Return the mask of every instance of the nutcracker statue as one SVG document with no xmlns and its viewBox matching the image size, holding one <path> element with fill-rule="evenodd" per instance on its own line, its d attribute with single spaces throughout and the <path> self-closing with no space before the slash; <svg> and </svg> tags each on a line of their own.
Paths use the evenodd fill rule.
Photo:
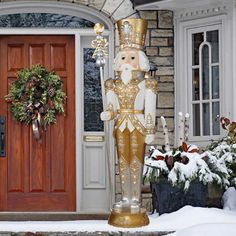
<svg viewBox="0 0 236 236">
<path fill-rule="evenodd" d="M 145 145 L 150 143 L 154 140 L 156 107 L 157 81 L 150 78 L 148 72 L 150 68 L 148 58 L 142 50 L 144 46 L 147 27 L 147 21 L 142 19 L 124 19 L 117 22 L 120 39 L 120 49 L 114 61 L 114 68 L 116 72 L 116 79 L 109 79 L 105 81 L 106 104 L 106 110 L 101 113 L 101 119 L 104 121 L 115 119 L 114 132 L 118 156 L 120 177 L 121 181 L 122 197 L 121 201 L 114 204 L 108 223 L 114 226 L 123 227 L 138 227 L 150 224 L 145 209 L 141 208 L 141 191 L 142 173 L 144 161 L 145 149 Z"/>
</svg>

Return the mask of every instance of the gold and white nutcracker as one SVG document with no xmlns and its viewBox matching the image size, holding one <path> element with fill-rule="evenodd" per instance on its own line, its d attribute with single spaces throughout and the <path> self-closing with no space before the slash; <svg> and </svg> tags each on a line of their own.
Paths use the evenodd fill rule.
<svg viewBox="0 0 236 236">
<path fill-rule="evenodd" d="M 147 28 L 147 21 L 142 19 L 126 19 L 118 21 L 118 27 L 120 39 L 120 49 L 114 61 L 114 68 L 116 72 L 116 79 L 109 79 L 105 81 L 106 102 L 107 104 L 106 111 L 101 113 L 101 119 L 104 121 L 115 119 L 114 132 L 118 156 L 120 177 L 121 181 L 122 197 L 121 201 L 114 204 L 108 223 L 115 226 L 122 227 L 139 227 L 149 224 L 149 220 L 145 209 L 141 208 L 141 190 L 142 174 L 146 144 L 150 144 L 154 139 L 155 129 L 156 105 L 157 85 L 157 81 L 150 78 L 148 72 L 150 68 L 148 58 L 142 50 L 144 45 Z"/>
</svg>

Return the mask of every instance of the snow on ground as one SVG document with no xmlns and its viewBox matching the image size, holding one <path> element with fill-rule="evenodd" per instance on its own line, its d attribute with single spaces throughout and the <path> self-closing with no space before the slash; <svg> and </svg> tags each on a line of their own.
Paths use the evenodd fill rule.
<svg viewBox="0 0 236 236">
<path fill-rule="evenodd" d="M 168 236 L 210 236 L 223 236 L 221 235 L 230 236 L 235 236 L 236 234 L 236 224 L 200 224 L 202 225 L 198 225 L 183 229 L 176 232 L 177 233 L 169 234 Z"/>
<path fill-rule="evenodd" d="M 159 217 L 156 217 L 156 220 L 153 222 L 159 230 L 163 230 L 167 231 L 178 230 L 196 225 L 200 224 L 211 223 L 236 223 L 236 212 L 228 211 L 215 208 L 205 208 L 197 207 L 185 206 L 179 210 L 170 214 L 164 214 Z"/>
<path fill-rule="evenodd" d="M 156 214 L 150 216 L 150 224 L 144 227 L 131 229 L 125 229 L 113 227 L 107 224 L 107 221 L 64 221 L 26 222 L 0 222 L 0 231 L 23 232 L 64 232 L 69 231 L 90 232 L 103 231 L 110 232 L 124 231 L 133 232 L 141 232 L 174 231 L 178 233 L 173 235 L 179 236 L 178 231 L 182 230 L 186 228 L 201 224 L 217 224 L 217 226 L 220 224 L 236 224 L 236 212 L 224 210 L 213 208 L 205 208 L 186 206 L 181 209 L 177 211 L 170 214 L 164 214 L 160 216 Z M 222 235 L 232 236 L 224 233 L 226 231 L 222 231 Z M 202 236 L 206 234 L 204 234 L 198 234 Z"/>
<path fill-rule="evenodd" d="M 223 195 L 222 199 L 224 208 L 226 210 L 236 211 L 236 189 L 233 187 L 231 187 L 227 189 Z"/>
</svg>

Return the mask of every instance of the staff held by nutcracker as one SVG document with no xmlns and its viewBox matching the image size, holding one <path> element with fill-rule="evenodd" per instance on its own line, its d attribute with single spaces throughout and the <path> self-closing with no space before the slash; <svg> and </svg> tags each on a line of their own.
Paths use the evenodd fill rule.
<svg viewBox="0 0 236 236">
<path fill-rule="evenodd" d="M 101 86 L 102 98 L 103 108 L 105 109 L 107 104 L 106 103 L 105 97 L 104 76 L 104 67 L 106 63 L 106 57 L 108 57 L 107 48 L 108 48 L 108 44 L 107 39 L 102 36 L 102 34 L 104 31 L 104 25 L 100 23 L 96 23 L 94 27 L 94 30 L 96 34 L 96 39 L 93 40 L 91 46 L 96 49 L 95 50 L 92 57 L 97 60 L 96 61 L 96 65 L 99 67 L 100 71 L 100 80 Z M 113 194 L 112 190 L 113 190 L 112 184 L 111 169 L 111 161 L 109 158 L 109 145 L 108 141 L 109 133 L 109 127 L 107 122 L 104 122 L 104 129 L 106 140 L 106 155 L 108 168 L 109 178 L 109 186 L 111 194 L 110 197 L 110 206 L 112 206 L 113 202 L 112 203 Z"/>
</svg>

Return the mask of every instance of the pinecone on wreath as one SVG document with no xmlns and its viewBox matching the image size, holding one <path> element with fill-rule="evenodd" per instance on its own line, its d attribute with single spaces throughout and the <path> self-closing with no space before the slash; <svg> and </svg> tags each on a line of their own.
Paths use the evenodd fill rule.
<svg viewBox="0 0 236 236">
<path fill-rule="evenodd" d="M 51 86 L 48 90 L 48 94 L 51 98 L 52 97 L 55 95 L 55 89 L 52 87 Z"/>
</svg>

